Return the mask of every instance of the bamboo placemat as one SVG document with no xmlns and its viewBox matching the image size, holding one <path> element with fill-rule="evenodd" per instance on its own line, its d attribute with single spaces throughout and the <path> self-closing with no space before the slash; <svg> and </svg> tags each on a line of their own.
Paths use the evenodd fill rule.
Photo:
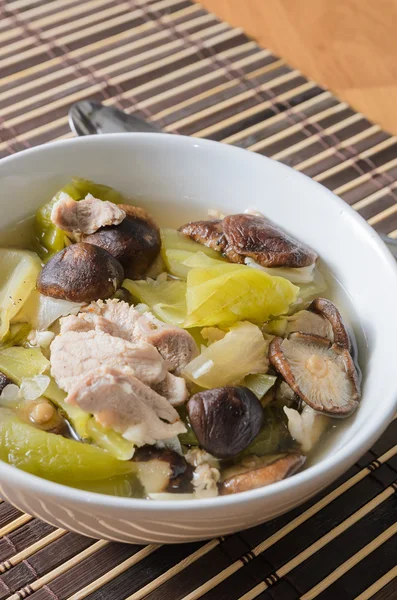
<svg viewBox="0 0 397 600">
<path fill-rule="evenodd" d="M 327 186 L 360 212 L 376 230 L 397 238 L 397 140 L 266 49 L 261 49 L 240 30 L 230 27 L 189 0 L 0 0 L 0 157 L 47 141 L 70 137 L 66 111 L 73 101 L 90 98 L 142 115 L 168 131 L 213 139 L 240 146 L 287 163 Z M 391 600 L 397 598 L 397 500 L 397 421 L 393 421 L 379 442 L 336 483 L 303 506 L 271 522 L 226 538 L 177 546 L 132 546 L 95 541 L 52 527 L 18 511 L 5 502 L 0 503 L 0 600 L 83 600 L 198 600 L 314 600 Z"/>
</svg>

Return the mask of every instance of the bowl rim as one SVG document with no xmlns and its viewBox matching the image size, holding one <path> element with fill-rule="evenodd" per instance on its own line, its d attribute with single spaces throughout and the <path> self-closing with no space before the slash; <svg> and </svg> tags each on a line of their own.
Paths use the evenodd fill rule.
<svg viewBox="0 0 397 600">
<path fill-rule="evenodd" d="M 106 509 L 111 508 L 155 513 L 164 511 L 193 512 L 211 509 L 220 509 L 246 502 L 276 498 L 279 493 L 296 490 L 308 483 L 321 479 L 321 475 L 328 471 L 333 473 L 332 480 L 339 474 L 339 466 L 342 461 L 347 470 L 356 460 L 366 452 L 385 430 L 397 408 L 397 386 L 386 399 L 384 409 L 376 414 L 367 427 L 361 429 L 341 447 L 331 454 L 326 455 L 319 463 L 313 465 L 291 477 L 267 486 L 231 495 L 191 500 L 164 500 L 150 501 L 143 499 L 120 497 L 86 491 L 50 481 L 23 471 L 0 460 L 0 485 L 3 478 L 10 484 L 15 485 L 18 490 L 27 489 L 32 492 L 39 492 L 50 498 L 60 498 L 72 501 L 80 505 L 90 505 Z M 158 133 L 117 133 L 98 136 L 94 135 L 55 141 L 21 151 L 0 160 L 0 168 L 12 162 L 23 161 L 24 157 L 65 147 L 95 144 L 106 144 L 108 140 L 125 143 L 129 140 L 136 142 L 152 140 L 157 146 L 184 145 L 191 147 L 215 148 L 227 158 L 227 154 L 239 154 L 247 160 L 248 152 L 244 149 L 208 140 L 172 134 Z M 375 230 L 355 211 L 345 202 L 326 187 L 288 166 L 261 155 L 250 152 L 250 160 L 260 163 L 267 162 L 271 169 L 277 166 L 280 172 L 301 181 L 305 180 L 307 185 L 330 202 L 338 204 L 349 218 L 360 228 L 362 237 L 371 243 L 373 250 L 390 271 L 387 283 L 389 294 L 392 287 L 397 295 L 397 270 L 395 260 Z M 329 484 L 328 480 L 318 487 L 317 491 Z"/>
</svg>

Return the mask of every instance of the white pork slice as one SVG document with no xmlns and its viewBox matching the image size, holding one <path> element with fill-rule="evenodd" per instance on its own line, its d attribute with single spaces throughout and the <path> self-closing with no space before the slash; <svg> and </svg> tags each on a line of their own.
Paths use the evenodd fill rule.
<svg viewBox="0 0 397 600">
<path fill-rule="evenodd" d="M 186 330 L 164 323 L 148 312 L 141 313 L 124 301 L 112 300 L 105 301 L 100 300 L 92 303 L 81 312 L 79 317 L 95 322 L 94 329 L 102 330 L 115 336 L 131 341 L 142 340 L 154 345 L 168 363 L 169 370 L 178 375 L 189 362 L 199 354 L 198 348 L 192 336 Z M 109 324 L 98 320 L 99 315 L 111 323 Z"/>
<path fill-rule="evenodd" d="M 78 406 L 85 411 L 93 414 L 98 422 L 105 427 L 121 433 L 124 437 L 139 446 L 146 444 L 154 444 L 158 441 L 172 438 L 186 431 L 185 427 L 176 411 L 167 400 L 136 378 L 129 369 L 121 369 L 102 367 L 88 373 L 83 377 L 79 378 L 67 397 L 66 402 Z"/>
<path fill-rule="evenodd" d="M 66 194 L 61 192 L 59 200 L 55 204 L 51 213 L 51 221 L 59 228 L 66 232 L 76 234 L 92 234 L 102 227 L 120 224 L 126 217 L 126 212 L 115 204 L 98 199 L 89 194 L 82 200 L 76 201 Z"/>
<path fill-rule="evenodd" d="M 164 397 L 169 401 L 172 406 L 179 406 L 185 403 L 188 398 L 188 392 L 185 380 L 181 377 L 178 377 L 168 372 L 164 380 L 154 385 L 153 388 L 156 392 Z"/>
<path fill-rule="evenodd" d="M 143 342 L 133 344 L 126 340 L 103 333 L 99 333 L 95 331 L 69 331 L 56 337 L 51 345 L 51 373 L 61 388 L 69 393 L 77 379 L 90 371 L 94 371 L 104 366 L 111 368 L 129 367 L 136 377 L 146 384 L 150 385 L 158 383 L 164 379 L 167 373 L 167 367 L 165 362 L 154 346 Z"/>
</svg>

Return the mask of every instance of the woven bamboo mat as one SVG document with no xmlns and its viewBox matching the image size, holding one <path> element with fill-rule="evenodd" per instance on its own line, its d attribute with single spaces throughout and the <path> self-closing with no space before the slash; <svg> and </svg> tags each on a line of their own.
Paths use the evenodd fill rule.
<svg viewBox="0 0 397 600">
<path fill-rule="evenodd" d="M 89 97 L 151 119 L 167 131 L 219 140 L 270 156 L 307 174 L 331 189 L 362 214 L 375 229 L 397 239 L 397 140 L 273 54 L 259 47 L 240 30 L 231 28 L 189 0 L 0 0 L 0 157 L 47 141 L 71 137 L 66 114 L 71 103 Z M 397 421 L 393 422 L 372 450 L 331 487 L 301 507 L 269 523 L 241 533 L 207 542 L 174 546 L 132 546 L 95 541 L 55 528 L 23 514 L 3 501 L 0 505 L 0 599 L 61 600 L 194 600 L 200 598 L 207 600 L 354 600 L 388 600 L 397 599 Z"/>
</svg>

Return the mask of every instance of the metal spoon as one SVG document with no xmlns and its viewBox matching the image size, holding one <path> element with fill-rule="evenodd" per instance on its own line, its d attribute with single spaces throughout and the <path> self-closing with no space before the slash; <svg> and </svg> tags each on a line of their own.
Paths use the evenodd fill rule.
<svg viewBox="0 0 397 600">
<path fill-rule="evenodd" d="M 96 102 L 85 100 L 73 104 L 69 111 L 69 124 L 73 132 L 80 136 L 95 134 L 117 133 L 130 132 L 159 133 L 163 131 L 156 126 L 140 118 L 113 107 L 109 107 Z M 381 233 L 380 236 L 392 254 L 397 260 L 397 241 Z"/>
</svg>

